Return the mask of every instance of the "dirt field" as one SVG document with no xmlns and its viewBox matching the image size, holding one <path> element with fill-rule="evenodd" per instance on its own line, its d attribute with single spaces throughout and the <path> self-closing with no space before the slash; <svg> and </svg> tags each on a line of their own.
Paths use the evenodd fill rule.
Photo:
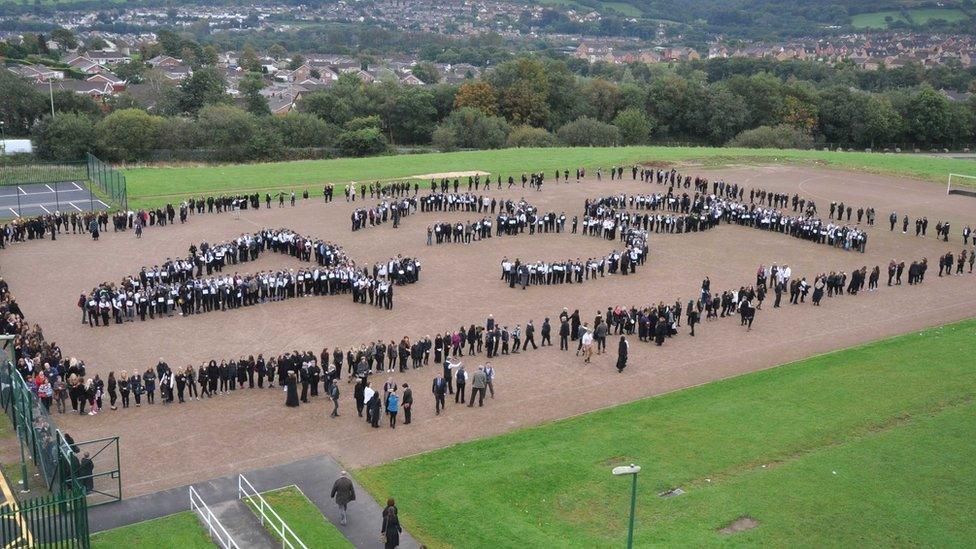
<svg viewBox="0 0 976 549">
<path fill-rule="evenodd" d="M 976 223 L 976 199 L 946 195 L 941 185 L 829 170 L 775 166 L 697 172 L 708 177 L 758 187 L 814 198 L 825 215 L 831 200 L 877 208 L 878 224 L 869 230 L 868 252 L 862 255 L 753 229 L 725 226 L 703 233 L 650 236 L 650 258 L 635 276 L 606 278 L 584 284 L 511 290 L 499 280 L 502 256 L 532 260 L 605 254 L 613 245 L 601 239 L 568 234 L 496 238 L 469 245 L 424 246 L 427 223 L 476 217 L 462 213 L 418 213 L 405 218 L 398 230 L 390 224 L 351 233 L 348 214 L 363 203 L 305 201 L 295 208 L 247 211 L 237 221 L 232 214 L 194 216 L 186 225 L 147 230 L 143 238 L 108 232 L 99 243 L 81 235 L 14 247 L 4 252 L 2 272 L 25 311 L 66 354 L 84 358 L 91 373 L 148 368 L 161 356 L 172 366 L 263 352 L 266 356 L 296 349 L 344 348 L 374 339 L 416 338 L 483 321 L 490 314 L 507 326 L 557 317 L 562 307 L 579 308 L 585 320 L 606 307 L 695 298 L 704 275 L 711 278 L 713 291 L 752 283 L 758 264 L 789 263 L 796 278 L 832 270 L 845 270 L 926 256 L 933 266 L 921 287 L 881 288 L 878 292 L 827 299 L 819 309 L 808 304 L 772 310 L 770 298 L 749 334 L 733 318 L 702 324 L 696 338 L 686 336 L 687 328 L 660 348 L 631 339 L 630 366 L 622 376 L 614 370 L 616 338 L 609 339 L 610 353 L 585 366 L 571 353 L 548 349 L 495 359 L 497 397 L 480 409 L 461 408 L 450 402 L 446 414 L 435 418 L 429 388 L 438 365 L 394 377 L 412 385 L 417 402 L 412 425 L 374 431 L 356 416 L 351 385 L 342 384 L 341 419 L 329 420 L 323 397 L 296 410 L 285 408 L 282 390 L 239 389 L 233 395 L 163 408 L 159 405 L 105 412 L 95 417 L 62 416 L 62 426 L 78 440 L 121 435 L 124 493 L 128 497 L 251 468 L 290 461 L 324 452 L 355 468 L 776 365 L 858 343 L 972 316 L 976 302 L 974 275 L 938 279 L 935 259 L 949 249 L 959 254 L 962 226 Z M 236 310 L 92 329 L 80 323 L 77 294 L 104 280 L 119 281 L 123 275 L 185 253 L 190 243 L 218 241 L 266 226 L 284 226 L 341 243 L 358 261 L 377 261 L 399 253 L 419 257 L 423 265 L 420 283 L 398 289 L 393 312 L 354 304 L 349 297 L 306 298 Z M 664 192 L 664 185 L 606 181 L 564 185 L 547 183 L 543 192 L 523 191 L 542 210 L 580 214 L 584 198 L 619 193 Z M 892 211 L 930 218 L 928 238 L 888 231 L 887 216 Z M 953 222 L 950 244 L 935 241 L 933 228 L 940 218 Z M 284 257 L 267 257 L 245 267 L 250 271 L 288 263 Z M 490 192 L 518 199 L 523 190 Z M 464 361 L 471 373 L 484 356 Z"/>
</svg>

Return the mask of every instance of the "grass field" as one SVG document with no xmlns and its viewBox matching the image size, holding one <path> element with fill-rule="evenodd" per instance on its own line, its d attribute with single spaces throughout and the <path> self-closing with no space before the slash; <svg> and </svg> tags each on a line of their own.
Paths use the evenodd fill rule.
<svg viewBox="0 0 976 549">
<path fill-rule="evenodd" d="M 969 546 L 976 537 L 976 436 L 976 361 L 976 319 L 827 354 L 783 366 L 504 435 L 460 445 L 354 473 L 372 493 L 396 497 L 405 528 L 430 547 L 621 547 L 625 543 L 629 501 L 629 480 L 611 476 L 611 467 L 632 462 L 644 466 L 639 479 L 635 546 L 710 546 L 718 544 L 787 547 L 922 546 L 940 547 Z M 743 516 L 758 522 L 755 528 L 727 535 L 719 531 Z M 680 486 L 685 494 L 663 499 L 658 494 Z"/>
<path fill-rule="evenodd" d="M 292 529 L 297 536 L 310 548 L 327 548 L 331 549 L 352 548 L 353 546 L 343 534 L 323 516 L 316 506 L 296 487 L 292 486 L 261 494 L 268 503 Z M 274 531 L 268 528 L 274 538 L 280 539 Z"/>
<path fill-rule="evenodd" d="M 127 549 L 131 548 L 150 549 L 213 549 L 215 546 L 193 512 L 187 511 L 180 513 L 119 528 L 98 533 L 91 536 L 91 549 Z"/>
<path fill-rule="evenodd" d="M 309 188 L 313 195 L 319 195 L 323 183 L 365 182 L 439 172 L 480 170 L 505 176 L 544 170 L 549 178 L 554 169 L 596 168 L 647 162 L 690 162 L 713 166 L 736 164 L 789 163 L 815 164 L 839 168 L 914 177 L 944 184 L 949 172 L 976 176 L 976 162 L 917 155 L 758 149 L 642 147 L 513 149 L 287 162 L 189 167 L 146 167 L 125 170 L 130 205 L 137 207 L 162 204 L 194 194 L 247 192 Z"/>
<path fill-rule="evenodd" d="M 950 22 L 965 20 L 969 18 L 962 10 L 955 8 L 917 8 L 908 10 L 909 15 L 915 24 L 924 24 L 933 19 L 940 19 Z M 885 20 L 885 16 L 890 16 L 893 22 L 898 21 L 905 23 L 909 22 L 898 10 L 892 10 L 852 15 L 852 25 L 857 28 L 885 28 L 889 25 Z"/>
</svg>

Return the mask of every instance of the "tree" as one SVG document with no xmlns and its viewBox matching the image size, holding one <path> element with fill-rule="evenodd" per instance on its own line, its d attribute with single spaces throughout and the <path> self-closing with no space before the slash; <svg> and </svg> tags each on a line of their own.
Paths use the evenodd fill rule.
<svg viewBox="0 0 976 549">
<path fill-rule="evenodd" d="M 22 136 L 27 136 L 33 124 L 50 110 L 45 97 L 26 81 L 4 69 L 0 72 L 0 95 L 3 99 L 3 106 L 0 110 L 0 120 L 4 125 L 4 131 L 7 137 Z"/>
<path fill-rule="evenodd" d="M 557 130 L 557 135 L 562 143 L 571 146 L 613 146 L 620 143 L 620 133 L 615 126 L 584 116 L 572 122 L 567 123 Z"/>
<path fill-rule="evenodd" d="M 124 109 L 112 113 L 99 122 L 95 127 L 98 149 L 110 159 L 130 162 L 147 158 L 151 150 L 157 147 L 159 131 L 163 121 L 161 117 L 150 115 L 144 111 L 137 109 Z"/>
<path fill-rule="evenodd" d="M 634 108 L 629 108 L 619 112 L 613 120 L 613 124 L 618 130 L 620 134 L 621 142 L 626 145 L 633 145 L 644 144 L 648 142 L 654 129 L 654 122 L 642 109 Z"/>
<path fill-rule="evenodd" d="M 131 60 L 120 64 L 115 67 L 114 72 L 118 77 L 132 84 L 136 84 L 141 83 L 146 73 L 149 69 L 149 66 L 140 60 Z"/>
<path fill-rule="evenodd" d="M 262 65 L 254 48 L 251 44 L 246 44 L 243 49 L 238 61 L 238 65 L 246 71 L 262 73 Z"/>
<path fill-rule="evenodd" d="M 454 103 L 455 108 L 471 107 L 479 110 L 486 115 L 491 116 L 496 115 L 498 111 L 498 98 L 492 85 L 484 81 L 461 84 L 455 96 Z"/>
<path fill-rule="evenodd" d="M 261 116 L 270 114 L 270 109 L 268 103 L 267 98 L 260 93 L 266 84 L 261 75 L 262 74 L 250 72 L 246 74 L 240 81 L 238 88 L 244 98 L 246 110 L 253 114 Z"/>
<path fill-rule="evenodd" d="M 398 86 L 395 95 L 395 103 L 391 109 L 387 123 L 393 137 L 394 142 L 410 143 L 414 144 L 428 142 L 434 129 L 437 111 L 435 107 L 433 94 L 425 89 L 412 86 Z"/>
<path fill-rule="evenodd" d="M 550 113 L 545 92 L 536 91 L 532 84 L 526 81 L 521 81 L 503 90 L 501 102 L 501 109 L 506 118 L 514 124 L 526 124 L 539 127 L 545 127 L 548 122 Z"/>
<path fill-rule="evenodd" d="M 162 29 L 157 32 L 157 41 L 162 47 L 163 54 L 173 57 L 177 57 L 181 54 L 183 43 L 182 38 L 175 32 L 169 29 Z"/>
<path fill-rule="evenodd" d="M 285 47 L 279 43 L 275 43 L 268 48 L 268 55 L 276 60 L 281 60 L 287 56 L 287 51 Z"/>
<path fill-rule="evenodd" d="M 585 85 L 581 91 L 584 100 L 588 107 L 587 111 L 590 116 L 604 122 L 608 122 L 613 120 L 622 102 L 622 93 L 617 85 L 602 79 L 594 79 Z"/>
<path fill-rule="evenodd" d="M 340 133 L 337 139 L 336 146 L 344 156 L 353 156 L 357 157 L 373 155 L 384 153 L 389 149 L 389 145 L 385 137 L 378 128 L 365 128 L 356 130 Z"/>
<path fill-rule="evenodd" d="M 329 123 L 341 126 L 352 118 L 352 112 L 350 107 L 347 102 L 331 91 L 318 91 L 304 96 L 298 101 L 297 106 L 298 111 L 312 114 Z"/>
<path fill-rule="evenodd" d="M 909 138 L 920 144 L 935 144 L 942 143 L 948 136 L 950 125 L 950 113 L 948 101 L 944 96 L 930 87 L 925 87 L 910 100 L 907 121 Z"/>
<path fill-rule="evenodd" d="M 306 63 L 306 59 L 301 54 L 295 54 L 292 58 L 288 66 L 289 70 L 295 70 L 297 69 Z"/>
<path fill-rule="evenodd" d="M 40 158 L 48 160 L 59 160 L 74 161 L 84 158 L 85 154 L 94 148 L 95 138 L 94 129 L 91 119 L 84 115 L 73 113 L 56 114 L 53 118 L 49 115 L 45 117 L 34 126 L 31 133 L 35 154 Z"/>
<path fill-rule="evenodd" d="M 78 47 L 78 42 L 74 33 L 70 30 L 61 27 L 54 29 L 51 33 L 51 39 L 58 44 L 62 50 L 72 50 Z"/>
<path fill-rule="evenodd" d="M 411 70 L 412 74 L 427 84 L 436 84 L 441 78 L 439 71 L 434 63 L 426 61 L 421 61 L 414 66 Z"/>
<path fill-rule="evenodd" d="M 182 82 L 180 88 L 181 92 L 180 107 L 185 113 L 197 113 L 203 106 L 229 102 L 229 97 L 226 93 L 227 84 L 223 76 L 213 67 L 202 67 Z"/>
<path fill-rule="evenodd" d="M 893 143 L 902 130 L 902 119 L 893 106 L 890 100 L 883 96 L 872 96 L 864 106 L 863 115 L 863 121 L 856 126 L 853 136 L 855 142 L 862 146 L 867 146 L 873 148 L 877 145 L 885 145 Z"/>
<path fill-rule="evenodd" d="M 506 147 L 513 148 L 527 148 L 550 147 L 557 145 L 557 139 L 552 133 L 542 128 L 535 128 L 523 125 L 515 128 L 510 132 L 506 141 Z"/>
</svg>

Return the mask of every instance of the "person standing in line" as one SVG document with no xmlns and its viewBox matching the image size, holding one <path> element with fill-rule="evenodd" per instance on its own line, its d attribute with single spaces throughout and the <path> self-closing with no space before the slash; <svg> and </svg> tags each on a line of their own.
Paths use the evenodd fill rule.
<svg viewBox="0 0 976 549">
<path fill-rule="evenodd" d="M 389 416 L 389 424 L 391 428 L 395 429 L 397 416 L 399 408 L 399 396 L 397 395 L 396 388 L 393 388 L 387 396 L 386 408 Z"/>
<path fill-rule="evenodd" d="M 486 384 L 491 398 L 493 399 L 495 395 L 493 384 L 494 378 L 494 371 L 492 366 L 490 362 L 485 364 Z"/>
<path fill-rule="evenodd" d="M 411 414 L 413 401 L 412 390 L 407 382 L 402 385 L 404 390 L 401 401 L 401 406 L 404 412 L 404 425 L 411 424 Z"/>
<path fill-rule="evenodd" d="M 472 389 L 469 401 L 468 407 L 473 407 L 476 394 L 478 397 L 478 405 L 482 408 L 487 384 L 487 378 L 483 366 L 479 366 L 472 379 Z"/>
<path fill-rule="evenodd" d="M 331 491 L 330 498 L 334 499 L 339 509 L 340 524 L 344 526 L 347 524 L 347 510 L 348 504 L 356 499 L 354 486 L 346 471 L 340 471 L 340 477 L 335 481 Z"/>
</svg>

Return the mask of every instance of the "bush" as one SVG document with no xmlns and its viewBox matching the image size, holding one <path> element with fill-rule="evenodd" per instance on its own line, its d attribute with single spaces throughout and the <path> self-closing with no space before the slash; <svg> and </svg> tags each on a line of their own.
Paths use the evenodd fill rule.
<svg viewBox="0 0 976 549">
<path fill-rule="evenodd" d="M 463 107 L 454 111 L 434 132 L 437 140 L 433 143 L 439 148 L 453 144 L 453 148 L 478 149 L 496 149 L 504 146 L 510 129 L 508 123 L 501 117 L 485 115 L 482 111 L 471 107 Z"/>
<path fill-rule="evenodd" d="M 436 128 L 432 135 L 432 145 L 441 152 L 449 152 L 457 149 L 457 136 L 454 129 L 452 127 L 445 125 L 441 125 Z"/>
<path fill-rule="evenodd" d="M 620 134 L 617 127 L 599 121 L 585 116 L 568 123 L 557 129 L 557 135 L 560 141 L 569 146 L 614 146 L 620 142 Z"/>
<path fill-rule="evenodd" d="M 364 156 L 380 154 L 385 152 L 389 149 L 389 144 L 386 138 L 378 128 L 365 128 L 356 130 L 343 132 L 338 137 L 336 141 L 336 146 L 344 156 Z"/>
<path fill-rule="evenodd" d="M 349 131 L 353 131 L 370 128 L 374 128 L 378 129 L 382 127 L 381 120 L 378 115 L 373 115 L 371 116 L 354 118 L 346 122 L 344 125 L 345 130 Z"/>
<path fill-rule="evenodd" d="M 810 149 L 814 147 L 814 139 L 809 133 L 785 124 L 774 126 L 762 126 L 739 133 L 736 137 L 729 141 L 727 145 L 732 147 L 751 148 L 803 149 Z"/>
<path fill-rule="evenodd" d="M 542 128 L 537 128 L 527 125 L 523 125 L 515 128 L 511 131 L 506 142 L 506 146 L 510 148 L 527 148 L 550 147 L 557 145 L 556 137 L 550 132 Z"/>
<path fill-rule="evenodd" d="M 276 131 L 280 134 L 284 144 L 288 147 L 306 148 L 317 147 L 329 147 L 333 145 L 339 130 L 336 126 L 325 121 L 312 114 L 295 112 L 291 112 L 284 116 L 271 118 L 272 124 Z"/>
<path fill-rule="evenodd" d="M 32 133 L 32 141 L 36 155 L 42 159 L 55 160 L 75 161 L 83 159 L 86 153 L 93 149 L 95 142 L 94 126 L 90 118 L 82 114 L 70 113 L 60 113 L 53 117 L 47 116 L 33 126 Z"/>
</svg>

